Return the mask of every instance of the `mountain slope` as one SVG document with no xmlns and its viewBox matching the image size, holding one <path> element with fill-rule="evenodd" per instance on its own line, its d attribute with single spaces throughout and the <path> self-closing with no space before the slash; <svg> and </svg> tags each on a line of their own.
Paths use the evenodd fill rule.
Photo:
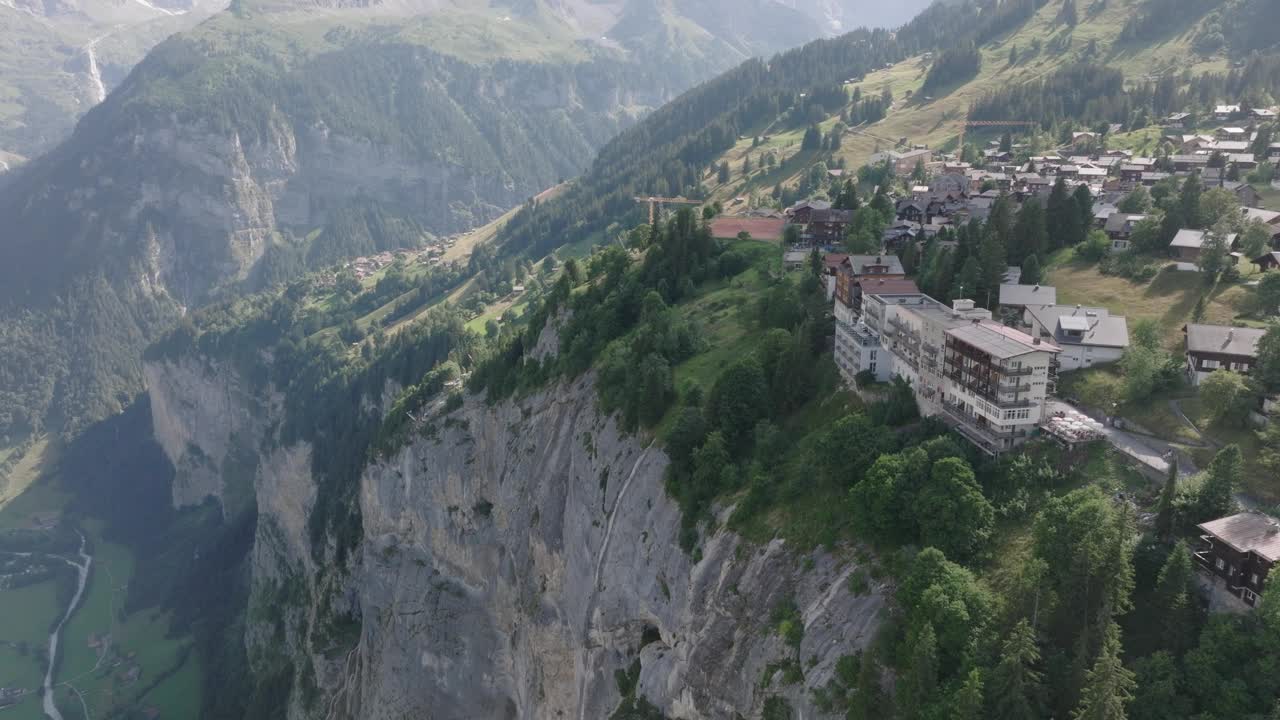
<svg viewBox="0 0 1280 720">
<path fill-rule="evenodd" d="M 719 0 L 532 1 L 396 0 L 356 4 L 245 0 L 193 30 L 163 42 L 53 151 L 11 176 L 0 191 L 0 211 L 10 224 L 0 246 L 0 360 L 0 431 L 22 434 L 46 428 L 71 428 L 119 409 L 141 384 L 137 354 L 145 340 L 188 308 L 352 256 L 420 244 L 485 223 L 540 191 L 582 171 L 594 151 L 620 130 L 696 82 L 751 55 L 832 32 L 832 17 L 850 17 L 861 2 L 787 4 L 753 0 L 768 25 L 721 21 L 742 7 Z"/>
<path fill-rule="evenodd" d="M 225 0 L 185 0 L 170 3 L 135 0 L 113 3 L 67 0 L 40 2 L 32 0 L 8 0 L 0 3 L 0 66 L 0 174 L 42 153 L 69 135 L 77 119 L 124 79 L 131 67 L 165 36 L 190 28 L 226 6 Z"/>
</svg>

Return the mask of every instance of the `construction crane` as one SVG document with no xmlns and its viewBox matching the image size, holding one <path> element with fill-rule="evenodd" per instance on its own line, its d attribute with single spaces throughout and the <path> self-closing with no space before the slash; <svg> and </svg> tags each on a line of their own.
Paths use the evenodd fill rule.
<svg viewBox="0 0 1280 720">
<path fill-rule="evenodd" d="M 963 153 L 965 137 L 967 128 L 972 127 L 1015 127 L 1020 126 L 1027 127 L 1041 125 L 1036 121 L 1002 120 L 967 120 L 962 124 L 959 137 L 958 152 Z"/>
<path fill-rule="evenodd" d="M 703 202 L 682 197 L 660 197 L 651 196 L 647 197 L 633 197 L 636 202 L 648 204 L 648 214 L 649 224 L 653 224 L 662 205 L 699 205 Z"/>
</svg>

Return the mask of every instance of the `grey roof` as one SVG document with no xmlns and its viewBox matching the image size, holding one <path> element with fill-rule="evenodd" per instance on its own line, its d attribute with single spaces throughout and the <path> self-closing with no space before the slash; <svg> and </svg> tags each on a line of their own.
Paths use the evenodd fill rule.
<svg viewBox="0 0 1280 720">
<path fill-rule="evenodd" d="M 1280 219 L 1280 212 L 1256 208 L 1245 207 L 1240 210 L 1244 216 L 1245 223 L 1256 219 L 1268 224 L 1273 224 Z"/>
<path fill-rule="evenodd" d="M 987 353 L 996 358 L 1006 359 L 1040 351 L 1053 353 L 1061 352 L 1061 348 L 1046 342 L 1037 343 L 1031 336 L 1009 327 L 992 323 L 975 322 L 948 330 L 947 334 Z"/>
<path fill-rule="evenodd" d="M 1056 288 L 1052 286 L 1042 285 L 1000 284 L 999 303 L 1003 305 L 1016 305 L 1023 306 L 1035 304 L 1056 304 Z"/>
<path fill-rule="evenodd" d="M 1197 525 L 1202 531 L 1226 543 L 1239 552 L 1253 552 L 1273 563 L 1280 559 L 1280 523 L 1268 516 L 1257 512 L 1245 512 Z"/>
<path fill-rule="evenodd" d="M 1280 251 L 1271 251 L 1273 252 L 1266 253 L 1252 260 L 1253 262 L 1257 263 L 1261 261 L 1265 258 L 1270 257 L 1278 264 L 1280 264 Z"/>
<path fill-rule="evenodd" d="M 1105 226 L 1105 232 L 1120 232 L 1126 230 L 1131 223 L 1135 224 L 1147 218 L 1146 214 L 1134 214 L 1114 212 L 1107 219 Z"/>
<path fill-rule="evenodd" d="M 898 256 L 886 254 L 884 255 L 849 255 L 845 262 L 852 268 L 854 275 L 861 275 L 864 267 L 870 265 L 886 265 L 887 269 L 883 272 L 874 274 L 906 274 Z"/>
<path fill-rule="evenodd" d="M 1118 208 L 1115 204 L 1107 203 L 1094 204 L 1093 212 L 1093 218 L 1101 220 L 1108 220 L 1113 213 L 1117 212 Z"/>
<path fill-rule="evenodd" d="M 1127 321 L 1123 316 L 1111 316 L 1107 308 L 1073 305 L 1027 306 L 1026 311 L 1045 331 L 1052 334 L 1058 343 L 1065 344 L 1123 348 L 1129 345 Z M 1067 336 L 1065 330 L 1085 333 L 1079 337 Z"/>
<path fill-rule="evenodd" d="M 1082 338 L 1069 337 L 1061 332 L 1055 333 L 1055 340 L 1060 343 L 1067 343 L 1090 346 L 1124 348 L 1129 346 L 1129 340 L 1126 317 L 1120 316 L 1111 316 L 1091 318 L 1081 318 L 1074 315 L 1059 317 L 1060 329 L 1084 332 Z M 1068 323 L 1075 327 L 1067 327 Z"/>
<path fill-rule="evenodd" d="M 1231 153 L 1233 152 L 1242 153 L 1248 150 L 1250 146 L 1249 141 L 1220 140 L 1209 144 L 1207 148 L 1225 153 Z"/>
<path fill-rule="evenodd" d="M 1252 357 L 1256 357 L 1258 344 L 1266 331 L 1262 329 L 1227 326 L 1196 324 L 1188 324 L 1185 329 L 1187 351 L 1193 353 L 1213 353 Z"/>
<path fill-rule="evenodd" d="M 1205 240 L 1206 232 L 1201 230 L 1183 229 L 1178 231 L 1174 238 L 1170 243 L 1169 247 L 1197 248 L 1201 248 Z"/>
</svg>

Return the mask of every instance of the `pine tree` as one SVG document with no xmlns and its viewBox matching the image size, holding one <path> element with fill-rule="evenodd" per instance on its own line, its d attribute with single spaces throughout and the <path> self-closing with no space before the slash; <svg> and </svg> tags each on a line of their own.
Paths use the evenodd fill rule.
<svg viewBox="0 0 1280 720">
<path fill-rule="evenodd" d="M 720 165 L 718 169 L 718 183 L 723 184 L 728 183 L 730 179 L 730 170 L 728 162 L 724 161 Z"/>
<path fill-rule="evenodd" d="M 1022 263 L 1021 284 L 1039 284 L 1042 279 L 1042 272 L 1037 255 L 1031 254 Z"/>
<path fill-rule="evenodd" d="M 1159 573 L 1155 590 L 1159 609 L 1162 615 L 1163 639 L 1166 648 L 1178 658 L 1191 647 L 1195 637 L 1196 623 L 1196 602 L 1193 570 L 1190 553 L 1184 542 L 1178 542 L 1170 553 Z"/>
<path fill-rule="evenodd" d="M 742 168 L 742 173 L 744 177 L 749 176 L 752 170 L 752 165 L 750 155 L 746 154 L 743 159 Z"/>
<path fill-rule="evenodd" d="M 1035 668 L 1041 659 L 1034 632 L 1027 620 L 1023 619 L 1016 624 L 1001 648 L 1000 660 L 992 671 L 989 693 L 992 720 L 1037 720 L 1039 716 L 1042 674 Z"/>
<path fill-rule="evenodd" d="M 1093 209 L 1094 199 L 1088 185 L 1084 184 L 1079 184 L 1073 194 L 1073 198 L 1080 215 L 1080 235 L 1074 244 L 1084 240 L 1087 236 L 1091 224 L 1093 219 Z"/>
<path fill-rule="evenodd" d="M 1023 204 L 1017 215 L 1013 231 L 1013 242 L 1009 249 L 1009 260 L 1013 263 L 1022 263 L 1028 256 L 1036 256 L 1044 254 L 1048 245 L 1048 234 L 1044 209 L 1038 202 L 1030 201 Z M 1024 284 L 1032 284 L 1039 281 L 1028 281 L 1024 279 Z"/>
<path fill-rule="evenodd" d="M 995 227 L 989 226 L 979 248 L 978 258 L 980 275 L 975 299 L 988 306 L 994 301 L 998 301 L 999 286 L 1007 270 L 1007 252 L 1003 237 Z"/>
<path fill-rule="evenodd" d="M 1125 707 L 1132 699 L 1136 685 L 1133 672 L 1124 667 L 1121 657 L 1120 629 L 1112 619 L 1104 625 L 1101 650 L 1091 669 L 1087 673 L 1079 707 L 1072 715 L 1073 720 L 1127 720 Z"/>
<path fill-rule="evenodd" d="M 880 666 L 873 654 L 869 651 L 864 651 L 861 656 L 861 662 L 855 691 L 850 701 L 847 716 L 848 720 L 876 720 L 882 716 L 883 695 L 880 684 Z"/>
<path fill-rule="evenodd" d="M 1165 483 L 1160 496 L 1155 526 L 1158 537 L 1166 541 L 1173 535 L 1177 477 L 1178 468 L 1176 457 L 1170 457 L 1169 468 Z"/>
<path fill-rule="evenodd" d="M 983 684 L 981 675 L 978 669 L 974 668 L 965 676 L 964 682 L 952 697 L 950 704 L 951 709 L 950 716 L 953 720 L 981 720 L 983 716 Z"/>
<path fill-rule="evenodd" d="M 908 239 L 900 253 L 900 259 L 905 274 L 910 275 L 915 275 L 917 270 L 918 258 L 919 253 L 916 241 L 912 239 Z"/>
<path fill-rule="evenodd" d="M 981 268 L 976 257 L 970 256 L 965 262 L 950 288 L 949 299 L 972 299 L 978 296 L 979 288 L 982 277 Z"/>
<path fill-rule="evenodd" d="M 1061 176 L 1054 185 L 1047 202 L 1047 222 L 1050 245 L 1054 250 L 1071 246 L 1083 240 L 1087 228 L 1082 221 L 1079 206 L 1067 189 L 1065 181 Z"/>
<path fill-rule="evenodd" d="M 1216 454 L 1209 466 L 1195 502 L 1196 514 L 1196 522 L 1204 522 L 1231 514 L 1235 507 L 1234 490 L 1239 486 L 1242 475 L 1243 461 L 1239 447 L 1234 444 L 1225 447 Z"/>
<path fill-rule="evenodd" d="M 915 634 L 915 640 L 912 644 L 910 667 L 898 688 L 899 698 L 898 707 L 904 717 L 917 717 L 933 698 L 937 690 L 938 660 L 936 636 L 932 624 L 926 621 Z"/>
<path fill-rule="evenodd" d="M 1065 0 L 1060 15 L 1061 20 L 1069 27 L 1075 27 L 1078 23 L 1078 15 L 1075 0 Z"/>
<path fill-rule="evenodd" d="M 1185 226 L 1191 228 L 1200 228 L 1202 224 L 1200 208 L 1200 199 L 1202 192 L 1202 186 L 1197 175 L 1193 174 L 1185 179 L 1180 190 L 1178 203 L 1180 211 L 1180 217 Z"/>
</svg>

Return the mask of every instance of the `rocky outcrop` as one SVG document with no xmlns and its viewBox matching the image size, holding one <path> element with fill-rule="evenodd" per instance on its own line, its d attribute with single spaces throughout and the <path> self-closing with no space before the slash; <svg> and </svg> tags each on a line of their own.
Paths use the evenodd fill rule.
<svg viewBox="0 0 1280 720">
<path fill-rule="evenodd" d="M 829 682 L 838 658 L 864 647 L 876 630 L 885 599 L 880 591 L 854 596 L 846 579 L 855 566 L 829 553 L 798 554 L 780 540 L 755 547 L 728 531 L 715 532 L 692 557 L 679 548 L 680 510 L 664 491 L 665 454 L 652 441 L 620 433 L 614 421 L 594 410 L 594 389 L 590 377 L 491 408 L 474 399 L 393 457 L 369 467 L 362 482 L 361 505 L 365 532 L 358 593 L 364 620 L 352 706 L 360 718 L 438 717 L 605 718 L 620 701 L 614 673 L 640 660 L 639 692 L 673 718 L 757 717 L 769 695 L 783 694 L 808 717 L 819 716 L 807 690 Z M 795 654 L 777 634 L 770 614 L 783 601 L 795 601 L 806 627 L 799 653 L 806 674 L 803 684 L 783 686 L 765 670 Z"/>
<path fill-rule="evenodd" d="M 291 718 L 605 718 L 620 702 L 615 672 L 639 665 L 637 692 L 673 718 L 758 717 L 768 696 L 783 695 L 808 718 L 820 717 L 809 691 L 830 681 L 838 658 L 866 646 L 877 628 L 886 597 L 880 588 L 855 596 L 847 579 L 856 567 L 842 554 L 796 552 L 780 539 L 756 546 L 723 529 L 711 534 L 692 556 L 679 548 L 680 508 L 664 493 L 665 454 L 653 440 L 621 433 L 613 420 L 596 411 L 591 376 L 491 407 L 477 398 L 424 424 L 404 448 L 367 466 L 359 485 L 364 538 L 343 569 L 314 561 L 308 526 L 317 498 L 309 445 L 279 447 L 270 434 L 281 405 L 271 394 L 249 392 L 227 368 L 188 360 L 156 362 L 146 368 L 158 440 L 179 471 L 173 500 L 186 505 L 211 497 L 234 503 L 236 478 L 249 478 L 258 515 L 246 643 L 256 671 L 265 672 L 285 657 L 297 672 Z M 794 602 L 806 627 L 798 652 L 779 635 L 771 613 L 783 602 Z M 804 682 L 784 684 L 780 663 L 801 658 Z M 344 635 L 333 628 L 355 622 L 357 631 Z"/>
</svg>

